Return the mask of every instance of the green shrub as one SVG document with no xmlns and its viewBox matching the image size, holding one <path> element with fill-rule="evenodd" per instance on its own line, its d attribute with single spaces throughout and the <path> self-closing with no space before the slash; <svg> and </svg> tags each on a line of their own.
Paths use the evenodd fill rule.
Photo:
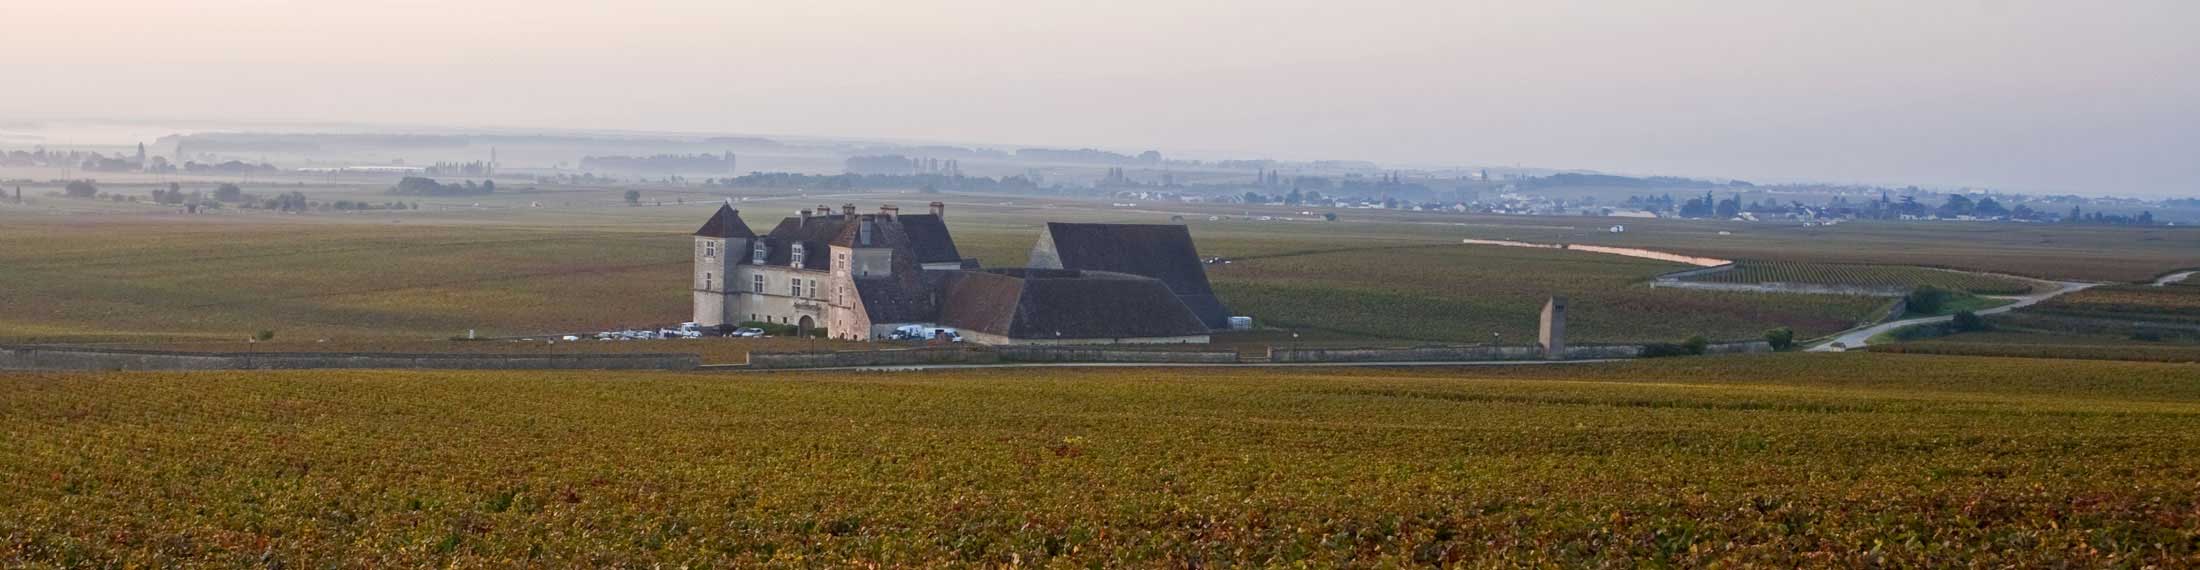
<svg viewBox="0 0 2200 570">
<path fill-rule="evenodd" d="M 1931 285 L 1925 285 L 1914 290 L 1906 296 L 1906 310 L 1911 313 L 1924 314 L 1937 314 L 1951 297 L 1950 291 Z"/>
<path fill-rule="evenodd" d="M 1795 334 L 1792 329 L 1785 327 L 1780 327 L 1768 331 L 1764 334 L 1764 338 L 1775 351 L 1784 351 L 1793 347 L 1795 343 Z"/>
<path fill-rule="evenodd" d="M 1972 311 L 1963 311 L 1955 314 L 1949 325 L 1951 332 L 1974 332 L 1990 330 L 1992 326 L 1984 318 Z"/>
<path fill-rule="evenodd" d="M 1652 343 L 1644 345 L 1640 356 L 1646 358 L 1699 355 L 1705 354 L 1710 343 L 1708 339 L 1700 334 L 1679 343 Z"/>
<path fill-rule="evenodd" d="M 260 330 L 253 334 L 252 339 L 255 341 L 263 342 L 272 340 L 275 336 L 275 332 L 271 330 Z"/>
</svg>

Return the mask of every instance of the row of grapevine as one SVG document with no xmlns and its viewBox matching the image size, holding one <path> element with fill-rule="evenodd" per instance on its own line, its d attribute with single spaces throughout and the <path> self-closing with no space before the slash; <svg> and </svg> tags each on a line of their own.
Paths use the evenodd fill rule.
<svg viewBox="0 0 2200 570">
<path fill-rule="evenodd" d="M 1705 275 L 1696 279 L 1708 282 L 1757 284 L 1768 283 L 1790 283 L 1841 286 L 1914 288 L 1928 285 L 1978 294 L 1999 295 L 2025 294 L 2033 290 L 2032 284 L 2022 280 L 1909 266 L 1742 261 L 1732 270 Z"/>
</svg>

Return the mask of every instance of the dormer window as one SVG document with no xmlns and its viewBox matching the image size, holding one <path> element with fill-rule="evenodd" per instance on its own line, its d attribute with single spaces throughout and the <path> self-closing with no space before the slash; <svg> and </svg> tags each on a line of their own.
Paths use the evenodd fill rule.
<svg viewBox="0 0 2200 570">
<path fill-rule="evenodd" d="M 756 265 L 761 265 L 765 264 L 768 256 L 768 248 L 765 242 L 759 240 L 755 245 L 753 250 L 752 263 Z"/>
<path fill-rule="evenodd" d="M 799 267 L 803 265 L 804 257 L 804 245 L 800 242 L 791 245 L 790 261 L 789 265 L 795 267 Z"/>
</svg>

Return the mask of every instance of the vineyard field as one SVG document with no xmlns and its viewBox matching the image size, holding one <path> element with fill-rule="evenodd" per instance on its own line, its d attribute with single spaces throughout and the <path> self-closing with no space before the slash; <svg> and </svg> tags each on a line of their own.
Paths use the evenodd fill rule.
<svg viewBox="0 0 2200 570">
<path fill-rule="evenodd" d="M 1715 339 L 1756 339 L 1767 329 L 1786 326 L 1807 337 L 1839 331 L 1871 317 L 1887 300 L 1847 295 L 1772 294 L 1654 288 L 1645 283 L 1653 276 L 1685 267 L 1680 264 L 1592 253 L 1526 248 L 1498 248 L 1437 244 L 1257 257 L 1210 268 L 1209 274 L 1223 300 L 1237 313 L 1252 316 L 1264 326 L 1316 332 L 1353 339 L 1383 339 L 1395 342 L 1475 342 L 1533 338 L 1541 305 L 1553 294 L 1570 298 L 1569 335 L 1583 342 L 1676 341 L 1700 334 Z"/>
<path fill-rule="evenodd" d="M 1691 279 L 1704 282 L 1751 284 L 1784 283 L 1822 285 L 1905 291 L 1928 285 L 1946 289 L 1984 295 L 2019 295 L 2034 292 L 2035 284 L 2027 280 L 1955 272 L 1919 267 L 1880 265 L 1832 264 L 1755 261 L 1738 261 L 1733 269 L 1707 274 Z"/>
<path fill-rule="evenodd" d="M 793 372 L 756 375 L 578 372 L 307 371 L 0 374 L 0 567 L 1325 567 L 2100 567 L 2186 567 L 2200 562 L 2200 386 L 2195 365 L 1851 353 L 1760 355 L 1537 367 L 1434 369 L 1055 369 L 883 374 Z"/>
</svg>

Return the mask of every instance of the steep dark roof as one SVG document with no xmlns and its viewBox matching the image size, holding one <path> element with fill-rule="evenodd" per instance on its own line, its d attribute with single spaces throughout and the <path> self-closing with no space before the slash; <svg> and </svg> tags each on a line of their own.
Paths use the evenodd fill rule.
<svg viewBox="0 0 2200 570">
<path fill-rule="evenodd" d="M 1031 266 L 1122 273 L 1153 278 L 1161 281 L 1210 328 L 1218 329 L 1227 327 L 1228 310 L 1215 296 L 1187 228 L 1180 225 L 1054 223 L 1048 223 L 1041 240 L 1032 253 Z"/>
<path fill-rule="evenodd" d="M 859 302 L 873 324 L 935 322 L 940 312 L 940 292 L 946 277 L 945 272 L 923 271 L 915 260 L 902 256 L 895 256 L 892 269 L 887 276 L 860 277 L 853 280 Z"/>
<path fill-rule="evenodd" d="M 1007 336 L 1017 314 L 1025 281 L 1019 278 L 988 272 L 954 272 L 945 279 L 939 322 L 943 326 Z"/>
<path fill-rule="evenodd" d="M 787 265 L 792 257 L 791 245 L 798 242 L 804 244 L 805 255 L 803 268 L 814 270 L 829 270 L 831 262 L 828 245 L 850 224 L 841 216 L 812 216 L 805 220 L 800 217 L 789 217 L 782 220 L 765 238 L 768 249 L 767 263 L 771 265 Z"/>
<path fill-rule="evenodd" d="M 851 219 L 844 213 L 785 218 L 766 235 L 764 241 L 768 249 L 766 260 L 770 265 L 786 265 L 791 257 L 791 243 L 803 243 L 805 250 L 804 268 L 824 271 L 830 268 L 829 245 L 906 249 L 917 263 L 960 262 L 959 252 L 938 215 L 902 215 L 889 218 L 873 214 L 863 214 Z M 870 242 L 863 241 L 865 226 L 870 228 Z"/>
<path fill-rule="evenodd" d="M 948 278 L 940 324 L 1019 339 L 1107 339 L 1194 336 L 1208 334 L 1209 328 L 1159 280 L 1120 273 L 1061 271 L 959 272 Z"/>
<path fill-rule="evenodd" d="M 713 215 L 694 235 L 700 237 L 727 238 L 750 238 L 757 236 L 741 219 L 737 210 L 728 205 L 723 204 Z"/>
<path fill-rule="evenodd" d="M 911 214 L 896 216 L 898 221 L 906 235 L 919 263 L 934 263 L 959 262 L 962 258 L 942 218 L 932 214 Z"/>
</svg>

